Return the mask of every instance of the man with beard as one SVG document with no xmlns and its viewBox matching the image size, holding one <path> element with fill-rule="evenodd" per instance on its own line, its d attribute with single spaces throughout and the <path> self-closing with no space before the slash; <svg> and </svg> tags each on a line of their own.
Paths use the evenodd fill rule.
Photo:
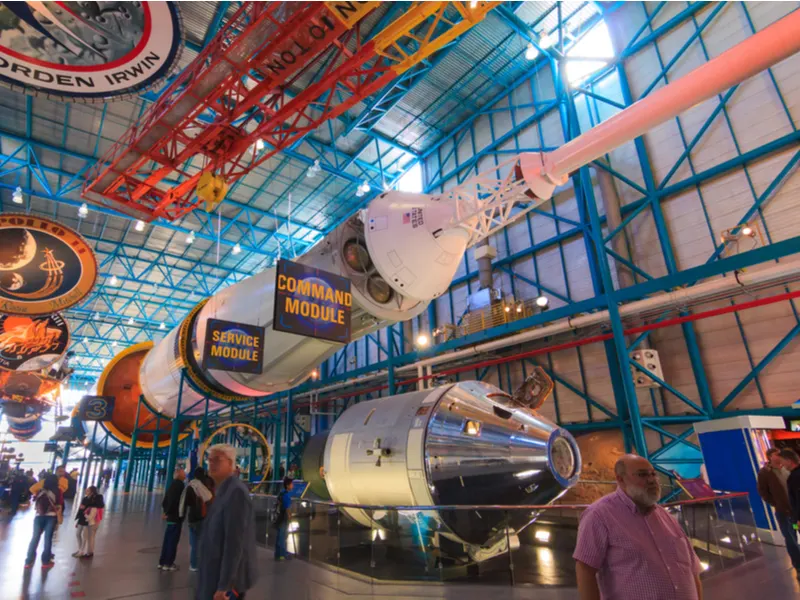
<svg viewBox="0 0 800 600">
<path fill-rule="evenodd" d="M 675 519 L 657 504 L 660 497 L 660 485 L 656 471 L 647 459 L 634 455 L 625 455 L 615 464 L 615 474 L 618 485 L 617 490 L 592 504 L 584 513 L 580 522 L 576 547 L 574 554 L 580 600 L 598 600 L 602 598 L 618 600 L 702 600 L 702 588 L 699 576 L 702 567 L 692 548 L 690 541 Z"/>
</svg>

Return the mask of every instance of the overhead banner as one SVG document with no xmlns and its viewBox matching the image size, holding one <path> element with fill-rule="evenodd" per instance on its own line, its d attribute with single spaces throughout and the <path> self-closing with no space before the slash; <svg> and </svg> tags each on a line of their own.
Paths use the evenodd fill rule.
<svg viewBox="0 0 800 600">
<path fill-rule="evenodd" d="M 0 316 L 0 368 L 21 372 L 26 371 L 36 371 L 47 368 L 57 362 L 64 354 L 69 344 L 69 329 L 65 320 L 57 314 L 40 317 L 31 317 L 7 315 Z"/>
<path fill-rule="evenodd" d="M 239 323 L 216 319 L 207 320 L 202 368 L 256 374 L 262 374 L 263 347 L 265 336 L 265 328 L 260 326 Z"/>
<path fill-rule="evenodd" d="M 28 215 L 10 214 L 0 214 L 0 314 L 44 315 L 62 311 L 81 301 L 91 290 L 97 278 L 97 262 L 92 248 L 77 232 L 48 219 Z"/>
<path fill-rule="evenodd" d="M 78 418 L 83 421 L 107 421 L 111 420 L 114 408 L 115 400 L 115 396 L 97 396 L 87 395 L 82 398 L 79 405 Z"/>
<path fill-rule="evenodd" d="M 14 90 L 34 95 L 42 95 L 70 102 L 105 102 L 117 98 L 138 95 L 162 81 L 176 64 L 182 44 L 179 12 L 174 2 L 19 2 L 0 2 L 0 81 Z"/>
<path fill-rule="evenodd" d="M 352 305 L 351 284 L 350 279 L 312 267 L 289 261 L 280 260 L 277 266 L 273 326 L 274 330 L 342 343 L 349 343 L 351 335 L 351 309 Z"/>
</svg>

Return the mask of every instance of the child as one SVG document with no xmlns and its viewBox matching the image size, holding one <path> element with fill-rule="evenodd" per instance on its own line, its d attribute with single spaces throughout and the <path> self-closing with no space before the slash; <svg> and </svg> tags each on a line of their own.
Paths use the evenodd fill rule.
<svg viewBox="0 0 800 600">
<path fill-rule="evenodd" d="M 96 533 L 103 516 L 104 508 L 103 496 L 97 492 L 96 486 L 90 486 L 87 490 L 86 495 L 82 500 L 76 518 L 77 535 L 79 547 L 78 551 L 73 554 L 74 557 L 83 558 L 88 558 L 94 555 L 94 545 Z"/>
</svg>

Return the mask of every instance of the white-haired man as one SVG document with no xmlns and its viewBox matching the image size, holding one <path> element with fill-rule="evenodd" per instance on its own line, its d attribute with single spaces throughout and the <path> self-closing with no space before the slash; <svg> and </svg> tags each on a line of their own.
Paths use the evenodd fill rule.
<svg viewBox="0 0 800 600">
<path fill-rule="evenodd" d="M 687 536 L 676 521 L 658 503 L 660 496 L 660 486 L 655 469 L 646 459 L 635 455 L 625 455 L 616 462 L 615 471 L 618 487 L 617 491 L 602 498 L 591 505 L 581 517 L 575 553 L 578 589 L 580 600 L 599 600 L 603 598 L 618 600 L 702 600 L 702 588 L 699 577 L 702 568 Z"/>
<path fill-rule="evenodd" d="M 255 584 L 257 573 L 254 511 L 247 486 L 239 478 L 234 476 L 236 464 L 236 450 L 228 444 L 218 444 L 208 448 L 208 472 L 215 484 L 215 498 L 206 517 L 200 541 L 199 569 L 196 600 L 226 600 L 230 598 L 242 599 L 247 591 Z"/>
</svg>

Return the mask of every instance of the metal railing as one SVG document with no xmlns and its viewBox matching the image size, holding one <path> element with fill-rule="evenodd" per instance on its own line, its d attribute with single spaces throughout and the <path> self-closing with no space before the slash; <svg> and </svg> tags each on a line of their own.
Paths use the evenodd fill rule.
<svg viewBox="0 0 800 600">
<path fill-rule="evenodd" d="M 428 506 L 370 506 L 295 499 L 288 529 L 287 549 L 297 557 L 377 583 L 420 582 L 475 582 L 499 585 L 529 585 L 553 587 L 575 587 L 573 551 L 575 547 L 579 520 L 587 505 L 544 505 L 511 506 L 489 505 Z M 687 533 L 706 572 L 717 573 L 761 556 L 762 552 L 747 494 L 725 494 L 712 499 L 672 503 L 665 506 Z M 276 501 L 275 496 L 256 494 L 259 542 L 273 547 L 276 533 L 268 520 Z M 460 539 L 445 522 L 456 528 L 458 523 L 474 523 L 476 517 L 492 526 L 482 539 L 463 540 L 472 533 L 462 530 Z M 356 510 L 373 524 L 368 527 L 357 523 L 351 516 Z M 490 538 L 492 543 L 480 545 Z"/>
</svg>

